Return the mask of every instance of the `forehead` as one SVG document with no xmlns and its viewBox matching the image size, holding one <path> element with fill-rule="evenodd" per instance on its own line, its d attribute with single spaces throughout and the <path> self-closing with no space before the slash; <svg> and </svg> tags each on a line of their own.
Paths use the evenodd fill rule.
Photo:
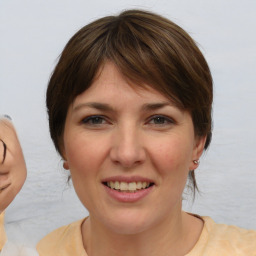
<svg viewBox="0 0 256 256">
<path fill-rule="evenodd" d="M 100 69 L 95 77 L 93 82 L 90 87 L 81 94 L 76 97 L 73 105 L 79 104 L 86 100 L 87 101 L 94 101 L 96 100 L 101 102 L 112 101 L 107 103 L 127 102 L 129 101 L 142 102 L 153 101 L 168 102 L 175 105 L 170 99 L 155 89 L 148 85 L 142 82 L 138 83 L 132 81 L 124 76 L 112 62 L 106 62 Z"/>
</svg>

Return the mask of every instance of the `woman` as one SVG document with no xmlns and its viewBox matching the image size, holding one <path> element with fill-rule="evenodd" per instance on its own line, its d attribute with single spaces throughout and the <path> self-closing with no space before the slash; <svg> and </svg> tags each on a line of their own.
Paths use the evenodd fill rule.
<svg viewBox="0 0 256 256">
<path fill-rule="evenodd" d="M 62 255 L 94 255 L 139 255 L 250 255 L 256 251 L 255 245 L 256 233 L 222 225 L 217 225 L 210 219 L 182 212 L 182 195 L 188 176 L 196 190 L 194 170 L 198 167 L 201 154 L 209 145 L 211 137 L 212 78 L 206 61 L 191 37 L 182 29 L 167 19 L 152 13 L 132 9 L 117 16 L 105 17 L 89 24 L 76 33 L 67 44 L 53 73 L 48 86 L 47 95 L 47 104 L 51 136 L 56 148 L 64 160 L 63 167 L 70 170 L 72 179 L 78 197 L 89 212 L 89 217 L 56 230 L 44 238 L 38 245 L 39 256 Z"/>
</svg>

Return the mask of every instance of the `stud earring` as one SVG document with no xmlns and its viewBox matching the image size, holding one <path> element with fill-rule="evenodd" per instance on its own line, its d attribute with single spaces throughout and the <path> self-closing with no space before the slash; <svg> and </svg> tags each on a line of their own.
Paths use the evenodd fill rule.
<svg viewBox="0 0 256 256">
<path fill-rule="evenodd" d="M 193 160 L 193 163 L 197 165 L 201 164 L 200 163 L 200 160 L 198 158 L 197 160 Z"/>
</svg>

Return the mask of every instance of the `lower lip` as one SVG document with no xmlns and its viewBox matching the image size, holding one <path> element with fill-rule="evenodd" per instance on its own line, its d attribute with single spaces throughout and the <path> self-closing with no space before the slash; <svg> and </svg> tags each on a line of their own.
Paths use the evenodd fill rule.
<svg viewBox="0 0 256 256">
<path fill-rule="evenodd" d="M 148 187 L 149 188 L 139 190 L 135 192 L 121 192 L 117 190 L 112 189 L 104 185 L 103 185 L 105 188 L 108 194 L 109 195 L 116 200 L 120 202 L 124 202 L 131 203 L 136 202 L 146 197 L 152 190 L 154 186 L 155 185 Z"/>
</svg>

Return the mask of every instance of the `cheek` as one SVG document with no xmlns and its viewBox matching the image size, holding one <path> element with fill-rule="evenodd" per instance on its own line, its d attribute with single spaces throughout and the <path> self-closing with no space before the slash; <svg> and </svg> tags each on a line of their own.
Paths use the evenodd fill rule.
<svg viewBox="0 0 256 256">
<path fill-rule="evenodd" d="M 95 173 L 99 168 L 103 161 L 106 154 L 102 143 L 97 143 L 93 138 L 85 137 L 78 136 L 80 137 L 75 137 L 71 140 L 67 141 L 65 149 L 66 149 L 66 157 L 69 164 L 70 169 L 72 177 L 75 175 L 89 175 Z"/>
<path fill-rule="evenodd" d="M 27 175 L 27 170 L 26 165 L 23 154 L 21 153 L 19 154 L 19 158 L 16 158 L 16 162 L 14 168 L 16 170 L 17 170 L 16 174 L 19 179 L 20 183 L 19 181 L 21 188 L 24 183 L 26 179 Z M 19 151 L 21 152 L 21 150 Z M 20 175 L 17 175 L 18 174 Z"/>
<path fill-rule="evenodd" d="M 18 194 L 22 187 L 26 179 L 27 173 L 26 165 L 25 162 L 21 149 L 18 149 L 11 157 L 11 158 L 7 160 L 10 162 L 10 177 L 12 184 L 12 191 L 13 195 L 12 196 L 14 197 Z"/>
<path fill-rule="evenodd" d="M 15 193 L 18 194 L 18 193 L 21 189 L 25 182 L 26 178 L 26 169 L 23 169 L 19 168 L 19 175 L 15 175 L 15 177 L 13 177 L 13 184 Z"/>
<path fill-rule="evenodd" d="M 11 180 L 11 184 L 9 188 L 7 188 L 7 190 L 2 193 L 0 193 L 0 212 L 6 209 L 6 208 L 14 199 L 21 189 L 25 181 L 26 177 L 26 168 L 23 168 L 23 166 L 16 165 L 12 167 L 12 168 L 10 171 L 10 175 L 9 179 Z"/>
<path fill-rule="evenodd" d="M 172 173 L 173 175 L 178 174 L 180 175 L 182 171 L 186 175 L 189 170 L 189 166 L 191 161 L 192 147 L 188 142 L 178 138 L 168 140 L 167 139 L 161 142 L 156 142 L 152 148 L 151 146 L 150 152 L 151 158 L 154 163 L 157 167 L 158 171 L 169 174 Z"/>
</svg>

